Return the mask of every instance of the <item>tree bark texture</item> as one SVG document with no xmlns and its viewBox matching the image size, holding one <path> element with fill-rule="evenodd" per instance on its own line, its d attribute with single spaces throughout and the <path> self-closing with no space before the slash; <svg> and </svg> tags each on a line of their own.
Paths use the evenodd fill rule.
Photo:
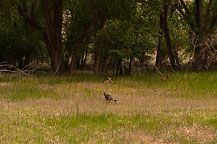
<svg viewBox="0 0 217 144">
<path fill-rule="evenodd" d="M 66 67 L 64 63 L 64 58 L 62 46 L 62 34 L 61 36 L 62 28 L 63 13 L 62 4 L 63 6 L 62 0 L 56 0 L 51 2 L 45 1 L 47 0 L 42 0 L 42 4 L 44 13 L 45 15 L 47 26 L 47 37 L 44 33 L 44 36 L 46 43 L 48 53 L 51 59 L 51 66 L 53 70 L 56 74 L 62 74 L 66 72 Z"/>
<path fill-rule="evenodd" d="M 159 33 L 158 43 L 157 52 L 156 61 L 155 65 L 157 68 L 161 68 L 162 66 L 162 54 L 161 53 L 162 49 L 161 51 L 162 44 L 163 30 L 163 16 L 164 15 L 160 14 L 160 18 L 159 27 L 160 28 Z"/>
<path fill-rule="evenodd" d="M 203 4 L 202 0 L 197 0 L 195 1 L 196 7 L 196 11 L 195 16 L 197 25 L 197 29 L 195 35 L 195 39 L 197 39 L 197 42 L 195 44 L 194 58 L 194 62 L 193 65 L 195 70 L 201 70 L 205 68 L 206 68 L 206 64 L 207 62 L 206 57 L 203 56 L 206 55 L 202 52 L 204 47 L 202 45 L 204 42 L 205 37 L 207 36 L 209 32 L 208 31 L 208 22 L 210 19 L 211 8 L 212 4 L 212 0 L 209 0 L 208 7 L 206 11 L 205 19 L 204 20 L 202 19 L 203 15 Z"/>
<path fill-rule="evenodd" d="M 104 57 L 103 59 L 104 55 L 104 50 L 103 50 L 99 48 L 98 48 L 95 53 L 95 58 L 94 67 L 95 65 L 94 70 L 94 74 L 102 74 L 103 70 L 103 65 Z M 101 13 L 100 12 L 101 17 L 99 29 L 102 29 L 105 25 L 107 18 L 107 14 L 106 10 L 104 11 Z"/>
<path fill-rule="evenodd" d="M 168 3 L 164 3 L 164 27 L 163 25 L 164 30 L 164 34 L 168 50 L 169 55 L 170 63 L 173 69 L 175 68 L 175 61 L 174 57 L 172 44 L 171 42 L 169 30 L 168 25 Z"/>
</svg>

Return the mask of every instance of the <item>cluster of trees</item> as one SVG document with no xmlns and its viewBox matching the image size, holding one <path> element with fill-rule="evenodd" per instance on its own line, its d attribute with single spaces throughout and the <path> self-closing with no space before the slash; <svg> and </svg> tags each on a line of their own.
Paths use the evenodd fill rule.
<svg viewBox="0 0 217 144">
<path fill-rule="evenodd" d="M 111 72 L 116 75 L 123 74 L 131 74 L 133 68 L 132 65 L 136 60 L 142 68 L 146 61 L 150 59 L 150 55 L 154 55 L 156 50 L 156 61 L 155 66 L 159 69 L 163 68 L 167 59 L 172 69 L 180 69 L 183 65 L 183 60 L 180 56 L 180 50 L 188 56 L 188 63 L 193 69 L 198 70 L 213 68 L 216 66 L 217 34 L 217 0 L 153 0 L 19 0 L 2 0 L 0 7 L 0 62 L 5 62 L 16 66 L 22 68 L 35 61 L 40 62 L 49 61 L 52 70 L 57 74 L 72 73 L 78 69 L 86 67 L 87 61 L 91 60 L 93 73 L 98 74 Z"/>
</svg>

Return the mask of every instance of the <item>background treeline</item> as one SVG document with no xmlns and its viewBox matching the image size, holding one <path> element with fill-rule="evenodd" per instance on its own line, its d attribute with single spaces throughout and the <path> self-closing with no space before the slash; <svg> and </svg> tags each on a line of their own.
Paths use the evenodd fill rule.
<svg viewBox="0 0 217 144">
<path fill-rule="evenodd" d="M 128 74 L 148 68 L 148 65 L 155 65 L 155 68 L 162 69 L 170 69 L 177 70 L 185 68 L 197 70 L 215 69 L 217 65 L 217 0 L 150 0 L 18 0 L 1 0 L 0 9 L 0 63 L 5 63 L 16 66 L 21 69 L 32 63 L 48 63 L 54 73 L 58 74 L 73 73 L 79 69 L 89 68 L 96 74 L 111 74 L 115 75 Z M 150 63 L 154 55 L 154 62 Z"/>
</svg>

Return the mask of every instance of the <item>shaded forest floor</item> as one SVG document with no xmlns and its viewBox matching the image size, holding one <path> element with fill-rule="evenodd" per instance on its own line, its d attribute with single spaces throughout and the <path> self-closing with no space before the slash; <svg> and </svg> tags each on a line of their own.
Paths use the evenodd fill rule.
<svg viewBox="0 0 217 144">
<path fill-rule="evenodd" d="M 0 79 L 0 143 L 84 143 L 154 143 L 158 144 L 165 143 L 176 143 L 191 144 L 204 143 L 217 144 L 217 72 L 190 72 L 188 73 L 176 73 L 170 74 L 169 79 L 163 80 L 158 74 L 148 73 L 140 76 L 124 77 L 115 77 L 112 84 L 104 84 L 105 78 L 88 75 L 83 75 L 60 77 L 30 76 L 29 77 L 6 75 L 2 75 Z M 106 103 L 103 94 L 103 90 L 111 94 L 118 100 L 117 104 L 113 102 Z"/>
</svg>

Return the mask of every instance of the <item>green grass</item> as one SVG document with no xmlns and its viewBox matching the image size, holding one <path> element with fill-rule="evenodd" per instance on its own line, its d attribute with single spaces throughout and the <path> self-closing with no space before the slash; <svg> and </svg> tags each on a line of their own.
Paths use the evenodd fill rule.
<svg viewBox="0 0 217 144">
<path fill-rule="evenodd" d="M 17 100 L 35 99 L 46 98 L 56 98 L 59 96 L 56 93 L 50 90 L 42 90 L 35 88 L 17 88 L 17 89 L 13 91 L 12 96 L 11 94 L 10 99 L 14 101 Z"/>
<path fill-rule="evenodd" d="M 0 143 L 79 143 L 145 143 L 168 143 L 197 144 L 202 143 L 213 144 L 217 144 L 217 88 L 217 72 L 195 72 L 183 73 L 171 73 L 168 80 L 161 80 L 161 76 L 154 73 L 147 73 L 143 75 L 130 77 L 126 76 L 113 78 L 114 84 L 104 84 L 105 77 L 94 76 L 87 74 L 74 76 L 56 77 L 33 76 L 25 77 L 22 76 L 18 77 L 6 75 L 0 79 Z M 114 97 L 118 99 L 118 103 L 106 103 L 103 96 L 103 91 L 111 93 Z"/>
<path fill-rule="evenodd" d="M 62 143 L 86 143 L 92 141 L 99 143 L 107 143 L 113 140 L 117 142 L 122 142 L 126 141 L 131 142 L 143 142 L 139 140 L 133 138 L 137 133 L 135 132 L 142 132 L 143 135 L 151 136 L 153 135 L 159 139 L 164 132 L 169 134 L 165 140 L 167 142 L 173 142 L 178 141 L 181 143 L 198 143 L 191 137 L 187 137 L 177 134 L 175 130 L 179 128 L 186 127 L 191 127 L 195 125 L 209 126 L 210 122 L 214 119 L 216 119 L 216 115 L 209 115 L 208 119 L 202 116 L 198 113 L 191 113 L 185 117 L 181 119 L 165 114 L 158 115 L 146 114 L 138 114 L 129 116 L 123 115 L 119 115 L 111 113 L 91 114 L 74 114 L 67 116 L 54 117 L 52 116 L 43 116 L 38 114 L 34 114 L 26 111 L 21 112 L 14 114 L 19 119 L 11 119 L 7 116 L 12 114 L 10 113 L 6 113 L 2 114 L 3 118 L 10 120 L 0 124 L 1 131 L 7 132 L 5 133 L 2 132 L 3 137 L 8 137 L 8 140 L 5 139 L 8 143 L 15 142 L 21 143 L 25 142 L 48 143 L 52 141 L 58 140 Z M 209 142 L 216 142 L 216 138 L 215 140 Z"/>
</svg>

